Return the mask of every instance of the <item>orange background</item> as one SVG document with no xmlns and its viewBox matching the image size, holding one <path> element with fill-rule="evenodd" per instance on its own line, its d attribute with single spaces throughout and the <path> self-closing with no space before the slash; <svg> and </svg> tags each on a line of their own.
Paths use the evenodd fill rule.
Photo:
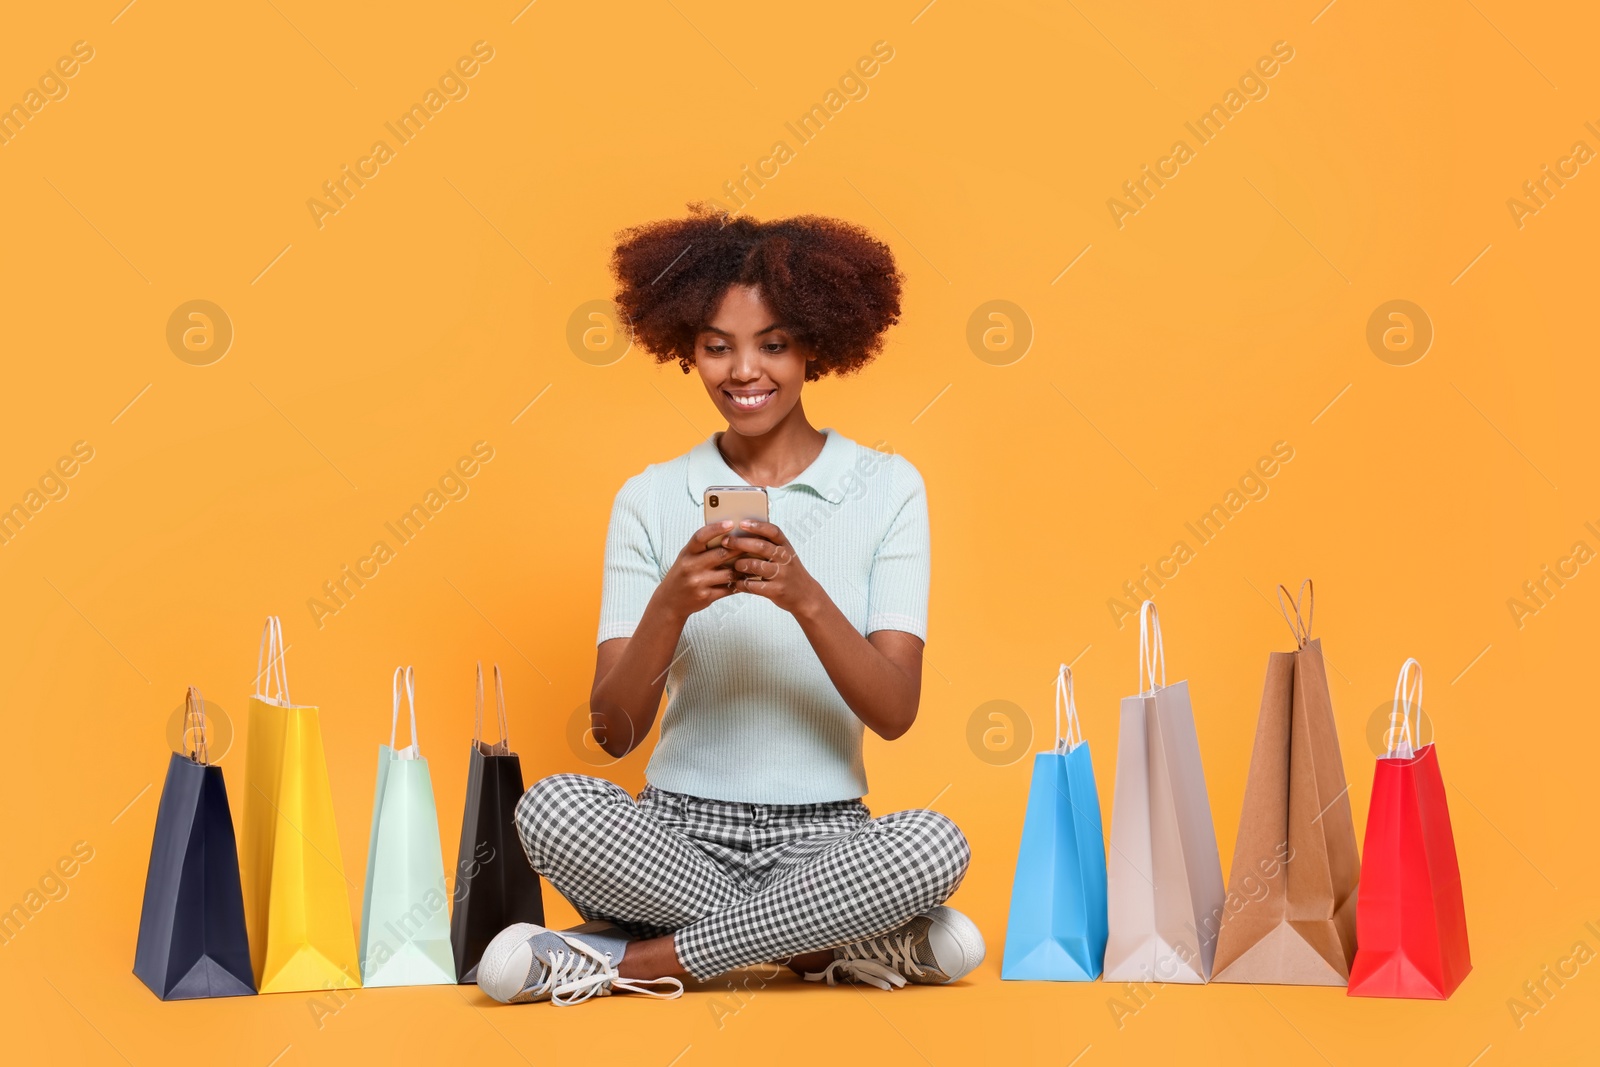
<svg viewBox="0 0 1600 1067">
<path fill-rule="evenodd" d="M 94 855 L 0 952 L 0 990 L 12 1056 L 68 1062 L 606 1061 L 683 1065 L 788 1056 L 954 1064 L 997 1055 L 1025 1062 L 1570 1062 L 1591 1058 L 1600 977 L 1587 965 L 1519 1026 L 1507 1004 L 1600 926 L 1593 833 L 1591 664 L 1600 582 L 1585 566 L 1519 626 L 1506 602 L 1600 527 L 1593 440 L 1593 261 L 1600 193 L 1592 162 L 1519 227 L 1506 202 L 1600 127 L 1593 12 L 1479 0 L 1397 12 L 1366 3 L 1191 5 L 830 4 L 791 8 L 687 0 L 611 5 L 494 3 L 355 10 L 297 0 L 219 5 L 107 1 L 12 11 L 0 41 L 0 104 L 20 100 L 81 39 L 94 53 L 0 150 L 0 190 L 12 207 L 0 271 L 7 418 L 0 422 L 0 504 L 19 502 L 78 440 L 95 454 L 0 552 L 0 696 L 8 713 L 0 906 L 20 901 L 81 840 Z M 907 738 L 869 751 L 875 811 L 934 804 L 966 828 L 976 857 L 957 899 L 988 935 L 990 959 L 961 987 L 881 993 L 776 982 L 738 1000 L 704 991 L 669 1005 L 619 997 L 575 1011 L 494 1007 L 472 987 L 359 991 L 320 1025 L 306 995 L 162 1005 L 129 973 L 170 717 L 193 683 L 242 734 L 223 762 L 239 818 L 245 705 L 263 616 L 283 616 L 294 696 L 320 705 L 352 907 L 358 912 L 377 745 L 387 737 L 390 671 L 414 663 L 445 848 L 453 859 L 467 762 L 473 660 L 498 660 L 508 674 L 514 744 L 530 777 L 601 762 L 566 735 L 588 692 L 607 508 L 622 479 L 719 429 L 697 381 L 641 356 L 569 347 L 568 318 L 609 293 L 606 260 L 614 231 L 717 195 L 783 138 L 794 154 L 749 204 L 759 218 L 813 211 L 861 221 L 892 244 L 909 277 L 905 315 L 882 358 L 858 377 L 807 387 L 812 422 L 905 453 L 927 478 L 936 558 L 922 718 Z M 1408 654 L 1424 663 L 1465 884 L 1475 970 L 1449 1003 L 1354 1001 L 1333 988 L 1167 987 L 1118 1029 L 1106 985 L 1002 984 L 998 965 L 1032 750 L 1047 745 L 1055 665 L 1071 660 L 1108 816 L 1118 699 L 1135 688 L 1136 636 L 1106 605 L 1281 440 L 1295 455 L 1159 593 L 1171 673 L 1190 680 L 1223 860 L 1230 861 L 1266 656 L 1290 639 L 1270 591 L 1313 575 L 1359 835 L 1374 769 L 1366 732 Z M 319 630 L 306 605 L 479 440 L 495 450 L 469 488 Z M 481 39 L 494 57 L 320 229 L 306 204 Z M 1295 54 L 1121 229 L 1106 202 L 1157 160 L 1279 40 Z M 1368 317 L 1394 298 L 1420 305 L 1436 333 L 1421 361 L 1392 366 L 1367 346 Z M 191 366 L 167 346 L 168 317 L 194 298 L 222 307 L 235 333 L 221 361 Z M 785 130 L 881 39 L 894 54 L 808 145 Z M 1020 307 L 1033 340 L 979 358 L 966 339 L 974 310 L 994 299 Z M 1000 699 L 1023 709 L 1003 752 L 968 745 L 974 710 Z M 645 751 L 601 771 L 637 788 Z"/>
</svg>

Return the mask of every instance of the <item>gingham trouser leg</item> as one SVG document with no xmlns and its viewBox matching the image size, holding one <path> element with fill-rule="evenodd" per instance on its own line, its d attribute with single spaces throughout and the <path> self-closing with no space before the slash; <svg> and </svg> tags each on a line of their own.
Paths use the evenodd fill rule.
<svg viewBox="0 0 1600 1067">
<path fill-rule="evenodd" d="M 690 974 L 703 980 L 728 970 L 836 947 L 892 930 L 919 913 L 946 901 L 960 884 L 971 857 L 966 838 L 949 818 L 929 810 L 908 810 L 882 816 L 849 833 L 808 837 L 789 845 L 755 891 L 676 932 L 676 954 Z"/>
<path fill-rule="evenodd" d="M 971 854 L 962 832 L 945 816 L 929 810 L 901 811 L 875 819 L 849 805 L 764 806 L 711 801 L 671 794 L 645 810 L 618 785 L 585 776 L 562 773 L 539 781 L 524 794 L 515 811 L 516 825 L 531 865 L 586 918 L 611 921 L 638 938 L 674 933 L 676 954 L 690 975 L 703 980 L 732 969 L 832 948 L 892 930 L 915 915 L 946 900 L 961 883 Z"/>
<path fill-rule="evenodd" d="M 584 775 L 560 774 L 542 779 L 526 791 L 516 807 L 515 822 L 530 864 L 588 920 L 609 920 L 638 938 L 668 934 L 735 902 L 740 894 L 731 878 L 686 837 L 643 812 L 625 790 L 612 783 Z"/>
</svg>

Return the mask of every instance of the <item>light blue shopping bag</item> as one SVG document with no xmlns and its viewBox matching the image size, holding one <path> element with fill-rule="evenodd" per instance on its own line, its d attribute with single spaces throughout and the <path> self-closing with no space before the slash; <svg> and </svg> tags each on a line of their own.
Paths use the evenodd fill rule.
<svg viewBox="0 0 1600 1067">
<path fill-rule="evenodd" d="M 1062 664 L 1056 683 L 1057 742 L 1053 750 L 1037 753 L 1016 869 L 1002 967 L 1002 979 L 1030 980 L 1093 981 L 1101 974 L 1107 937 L 1107 876 L 1103 827 L 1088 743 L 1084 741 L 1076 710 L 1070 668 Z M 1063 711 L 1067 733 L 1062 733 Z"/>
<path fill-rule="evenodd" d="M 360 936 L 362 984 L 366 987 L 457 983 L 449 929 L 449 910 L 436 808 L 427 760 L 420 756 L 417 739 L 413 672 L 409 666 L 395 671 L 390 744 L 380 746 Z M 412 744 L 403 749 L 395 749 L 402 677 L 410 707 Z"/>
</svg>

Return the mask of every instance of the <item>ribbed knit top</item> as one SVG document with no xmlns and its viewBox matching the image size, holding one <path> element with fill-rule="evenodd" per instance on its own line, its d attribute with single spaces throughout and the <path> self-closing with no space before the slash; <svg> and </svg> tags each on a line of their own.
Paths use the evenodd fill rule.
<svg viewBox="0 0 1600 1067">
<path fill-rule="evenodd" d="M 868 791 L 862 756 L 863 722 L 847 707 L 793 615 L 757 594 L 735 593 L 689 617 L 668 673 L 660 738 L 646 769 L 647 780 L 659 788 L 712 799 L 769 804 L 811 803 L 858 798 Z M 923 480 L 911 462 L 890 452 L 865 447 L 827 428 L 824 448 L 808 469 L 784 486 L 768 487 L 770 520 L 785 533 L 804 566 L 861 634 L 892 628 L 926 639 L 930 559 L 928 516 Z M 674 460 L 652 465 L 626 482 L 615 497 L 607 537 L 598 642 L 632 636 L 653 592 L 691 535 L 704 524 L 702 494 L 707 486 L 746 484 L 724 461 L 717 444 L 720 432 Z"/>
</svg>

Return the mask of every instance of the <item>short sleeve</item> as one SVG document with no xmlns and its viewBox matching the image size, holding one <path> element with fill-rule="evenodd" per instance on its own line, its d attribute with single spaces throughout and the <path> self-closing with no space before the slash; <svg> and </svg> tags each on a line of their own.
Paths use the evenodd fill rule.
<svg viewBox="0 0 1600 1067">
<path fill-rule="evenodd" d="M 896 457 L 898 469 L 892 482 L 897 488 L 893 495 L 899 504 L 875 552 L 868 581 L 868 614 L 865 633 L 888 629 L 904 631 L 926 641 L 930 567 L 930 534 L 925 487 L 920 474 L 903 457 Z"/>
<path fill-rule="evenodd" d="M 662 572 L 655 549 L 651 542 L 647 520 L 649 512 L 651 472 L 647 470 L 626 481 L 615 497 L 606 538 L 601 603 L 597 644 L 613 639 L 631 637 L 660 580 Z"/>
</svg>

